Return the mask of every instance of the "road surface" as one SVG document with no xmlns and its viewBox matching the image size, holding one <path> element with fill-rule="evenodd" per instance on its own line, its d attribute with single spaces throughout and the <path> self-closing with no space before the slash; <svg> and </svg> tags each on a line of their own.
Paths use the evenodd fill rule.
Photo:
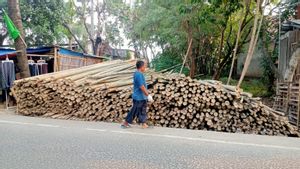
<svg viewBox="0 0 300 169">
<path fill-rule="evenodd" d="M 241 168 L 246 169 L 250 168 L 257 169 L 269 168 L 288 169 L 300 169 L 300 139 L 294 138 L 237 134 L 164 128 L 140 129 L 137 125 L 130 129 L 121 129 L 119 124 L 96 122 L 69 121 L 20 116 L 5 112 L 0 112 L 0 168 L 3 169 L 145 169 L 192 169 L 199 168 L 204 169 Z"/>
</svg>

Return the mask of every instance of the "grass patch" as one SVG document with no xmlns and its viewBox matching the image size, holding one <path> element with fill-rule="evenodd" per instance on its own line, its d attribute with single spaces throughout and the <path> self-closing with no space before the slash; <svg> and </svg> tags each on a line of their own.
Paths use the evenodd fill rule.
<svg viewBox="0 0 300 169">
<path fill-rule="evenodd" d="M 250 79 L 246 78 L 242 83 L 241 88 L 246 92 L 252 93 L 254 97 L 267 97 L 271 95 L 271 94 L 268 89 L 268 87 L 261 81 L 263 80 L 257 79 Z M 238 81 L 233 79 L 232 81 L 231 79 L 230 85 L 234 85 L 233 86 L 237 85 Z M 227 82 L 227 78 L 221 78 L 220 81 L 222 81 L 223 84 L 226 84 Z"/>
</svg>

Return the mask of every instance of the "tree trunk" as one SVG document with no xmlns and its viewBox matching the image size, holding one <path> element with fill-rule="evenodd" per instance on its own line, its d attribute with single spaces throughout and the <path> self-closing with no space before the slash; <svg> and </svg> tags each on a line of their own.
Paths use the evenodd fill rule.
<svg viewBox="0 0 300 169">
<path fill-rule="evenodd" d="M 148 64 L 150 63 L 150 58 L 149 58 L 147 50 L 148 46 L 148 45 L 143 46 L 145 47 L 141 46 L 144 54 L 144 58 L 146 59 Z"/>
<path fill-rule="evenodd" d="M 151 45 L 149 45 L 149 48 L 151 52 L 152 56 L 152 58 L 155 58 L 156 56 L 155 51 L 154 53 L 153 46 Z"/>
<path fill-rule="evenodd" d="M 28 64 L 28 60 L 26 54 L 26 46 L 20 37 L 19 38 L 15 40 L 15 47 L 18 52 L 17 53 L 17 62 L 18 60 L 17 66 L 18 66 L 20 70 L 20 74 L 21 78 L 31 77 L 30 76 L 29 68 Z M 12 20 L 16 26 L 16 28 L 20 31 L 21 35 L 22 38 L 25 39 L 24 36 L 23 26 L 22 24 L 20 11 L 19 6 L 19 1 L 17 0 L 7 0 L 9 14 Z"/>
<path fill-rule="evenodd" d="M 100 33 L 98 33 L 96 39 L 95 44 L 95 48 L 96 52 L 95 50 L 94 55 L 99 56 L 100 56 L 99 53 L 101 47 L 102 39 L 100 35 Z"/>
<path fill-rule="evenodd" d="M 221 67 L 220 63 L 221 65 L 220 61 L 222 56 L 222 54 L 224 43 L 224 39 L 226 27 L 227 25 L 223 28 L 221 35 L 221 42 L 219 50 L 219 57 L 217 59 L 218 62 L 216 66 L 217 67 L 212 78 L 215 80 L 218 80 L 220 77 L 221 71 Z"/>
<path fill-rule="evenodd" d="M 185 65 L 186 61 L 187 58 L 189 53 L 190 53 L 191 48 L 193 39 L 192 38 L 189 42 L 188 40 L 188 45 L 189 43 L 187 51 L 184 58 L 183 57 L 183 61 L 182 66 L 180 70 L 180 74 L 181 74 Z"/>
<path fill-rule="evenodd" d="M 194 78 L 196 70 L 195 55 L 194 57 L 193 50 L 193 43 L 192 46 L 191 46 L 189 51 L 188 49 L 187 58 L 189 58 L 189 59 L 190 65 L 189 63 L 190 69 L 189 76 L 192 78 Z M 192 28 L 187 20 L 188 38 L 188 42 L 191 42 L 193 38 L 193 32 Z"/>
<path fill-rule="evenodd" d="M 224 44 L 224 36 L 226 28 L 226 26 L 225 26 L 222 31 L 221 36 L 221 42 L 219 50 L 219 56 L 217 60 L 218 60 L 218 62 L 216 66 L 217 67 L 213 76 L 214 81 L 215 80 L 219 79 L 220 75 L 221 71 L 220 73 L 221 69 L 220 60 L 221 60 L 222 52 Z"/>
<path fill-rule="evenodd" d="M 240 21 L 239 27 L 238 29 L 237 36 L 235 42 L 236 42 L 235 47 L 233 51 L 234 51 L 232 59 L 232 62 L 229 75 L 227 82 L 227 85 L 231 84 L 230 83 L 230 82 L 232 75 L 235 64 L 236 57 L 237 53 L 238 45 L 239 45 L 239 41 L 241 34 L 241 30 L 244 23 L 246 19 L 248 14 L 246 10 L 245 16 L 244 14 L 244 19 Z M 242 12 L 243 14 L 244 12 L 244 7 Z"/>
<path fill-rule="evenodd" d="M 196 74 L 197 69 L 196 66 L 197 66 L 196 63 L 196 58 L 195 54 L 196 56 L 195 50 L 197 50 L 193 48 L 193 47 L 192 45 L 190 52 L 189 61 L 190 59 L 190 69 L 189 76 L 192 78 L 194 78 Z"/>
<path fill-rule="evenodd" d="M 86 49 L 84 47 L 80 41 L 73 32 L 70 27 L 67 23 L 63 22 L 63 25 L 69 32 L 77 43 L 83 52 L 83 53 L 87 53 Z"/>
<path fill-rule="evenodd" d="M 190 63 L 191 61 L 190 66 L 190 71 L 189 76 L 192 78 L 194 78 L 196 74 L 196 65 L 195 56 L 192 54 L 190 58 Z"/>
<path fill-rule="evenodd" d="M 72 39 L 74 38 L 70 37 L 68 39 L 69 45 L 69 49 L 72 50 Z"/>
<path fill-rule="evenodd" d="M 224 68 L 227 64 L 229 60 L 231 55 L 232 55 L 232 53 L 231 48 L 228 53 L 227 53 L 225 57 L 219 65 L 217 70 L 216 71 L 215 75 L 214 73 L 214 78 L 215 80 L 219 80 L 221 75 L 221 71 L 222 72 Z"/>
<path fill-rule="evenodd" d="M 140 57 L 137 43 L 135 39 L 133 39 L 133 43 L 134 47 L 133 45 L 134 49 L 134 55 L 135 59 L 139 58 Z"/>
</svg>

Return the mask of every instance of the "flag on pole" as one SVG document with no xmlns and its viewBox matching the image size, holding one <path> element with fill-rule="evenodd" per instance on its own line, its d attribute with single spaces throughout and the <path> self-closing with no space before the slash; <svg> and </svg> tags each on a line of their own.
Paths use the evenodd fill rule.
<svg viewBox="0 0 300 169">
<path fill-rule="evenodd" d="M 20 33 L 19 31 L 14 24 L 5 11 L 3 9 L 3 18 L 6 24 L 7 28 L 8 31 L 11 38 L 15 40 L 16 39 L 19 37 L 20 37 Z"/>
</svg>

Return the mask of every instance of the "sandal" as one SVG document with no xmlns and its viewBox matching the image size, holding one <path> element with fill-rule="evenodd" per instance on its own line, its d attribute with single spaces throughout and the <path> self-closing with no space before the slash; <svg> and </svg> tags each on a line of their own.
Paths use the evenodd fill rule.
<svg viewBox="0 0 300 169">
<path fill-rule="evenodd" d="M 141 125 L 142 129 L 146 129 L 153 128 L 153 126 L 151 125 L 143 124 Z"/>
<path fill-rule="evenodd" d="M 128 124 L 127 125 L 123 124 L 122 123 L 121 128 L 125 129 L 130 128 L 132 127 Z"/>
</svg>

